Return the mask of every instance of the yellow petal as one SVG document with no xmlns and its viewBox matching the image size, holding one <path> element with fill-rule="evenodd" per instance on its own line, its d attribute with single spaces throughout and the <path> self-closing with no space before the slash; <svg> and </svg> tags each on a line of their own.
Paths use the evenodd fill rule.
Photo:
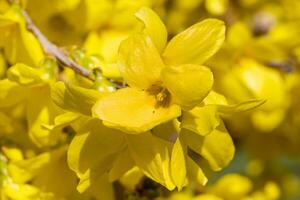
<svg viewBox="0 0 300 200">
<path fill-rule="evenodd" d="M 258 107 L 266 102 L 266 100 L 259 100 L 253 99 L 255 100 L 250 100 L 242 102 L 237 104 L 229 105 L 217 105 L 217 108 L 219 112 L 226 115 L 227 114 L 237 113 L 242 112 L 248 111 L 254 109 Z"/>
<path fill-rule="evenodd" d="M 202 195 L 198 196 L 193 200 L 223 200 L 223 199 L 216 196 L 212 194 L 200 194 Z"/>
<path fill-rule="evenodd" d="M 169 143 L 149 133 L 143 133 L 138 135 L 128 135 L 128 141 L 130 154 L 131 154 L 136 164 L 144 174 L 153 180 L 161 184 L 166 187 L 170 190 L 174 189 L 175 186 L 171 179 L 170 164 L 170 147 L 171 143 Z"/>
<path fill-rule="evenodd" d="M 61 128 L 65 126 L 69 125 L 73 122 L 79 119 L 81 115 L 80 115 L 76 113 L 71 112 L 68 112 L 64 113 L 55 117 L 54 122 L 55 123 L 50 125 L 48 124 L 43 125 L 43 127 L 49 130 L 51 130 Z"/>
<path fill-rule="evenodd" d="M 41 199 L 54 200 L 56 199 L 54 194 L 50 192 L 44 192 L 40 189 L 29 184 L 19 184 L 21 185 L 13 184 L 13 183 L 8 185 L 4 185 L 1 192 L 3 199 L 17 199 L 28 200 Z"/>
<path fill-rule="evenodd" d="M 86 190 L 84 194 L 88 195 L 86 196 L 91 196 L 94 198 L 98 199 L 111 200 L 115 200 L 115 195 L 113 185 L 112 183 L 108 181 L 108 177 L 107 174 L 103 174 L 105 175 L 98 177 L 94 177 L 97 178 L 92 180 L 92 185 Z"/>
<path fill-rule="evenodd" d="M 49 152 L 45 152 L 29 159 L 23 160 L 16 162 L 9 166 L 10 175 L 12 176 L 15 182 L 20 183 L 24 183 L 29 181 L 39 173 L 40 173 L 42 169 L 50 163 L 51 155 Z"/>
<path fill-rule="evenodd" d="M 182 135 L 186 144 L 193 150 L 199 154 L 206 159 L 213 171 L 217 171 L 228 165 L 228 164 L 232 159 L 234 155 L 234 145 L 232 140 L 224 125 L 222 123 L 220 126 L 209 134 L 205 136 L 201 136 L 189 131 L 185 130 L 182 131 Z"/>
<path fill-rule="evenodd" d="M 1 148 L 6 157 L 11 161 L 9 162 L 13 162 L 17 161 L 25 159 L 24 158 L 21 150 L 15 147 L 10 147 L 2 146 L 2 148 Z"/>
<path fill-rule="evenodd" d="M 185 158 L 186 152 L 186 146 L 183 144 L 182 143 L 178 137 L 174 145 L 173 146 L 171 158 L 171 171 L 172 179 L 174 183 L 178 188 L 179 191 L 182 190 L 183 186 L 185 185 L 187 180 L 186 177 L 187 172 L 186 167 L 186 156 Z"/>
<path fill-rule="evenodd" d="M 186 107 L 193 107 L 200 103 L 208 94 L 212 88 L 213 84 L 213 75 L 209 68 L 203 66 L 188 64 L 184 65 L 176 66 L 171 66 L 165 67 L 162 71 L 162 76 L 164 83 L 165 87 L 169 90 L 174 98 L 176 103 Z"/>
<path fill-rule="evenodd" d="M 217 52 L 223 43 L 225 36 L 225 27 L 223 22 L 219 20 L 213 19 L 208 19 L 203 21 L 192 26 L 174 37 L 168 44 L 163 54 L 163 57 L 166 63 L 170 65 L 193 64 L 202 64 L 213 55 Z"/>
<path fill-rule="evenodd" d="M 211 90 L 209 94 L 207 96 L 203 101 L 205 105 L 227 105 L 228 103 L 227 104 L 227 99 L 222 95 L 212 90 Z"/>
<path fill-rule="evenodd" d="M 66 85 L 62 82 L 57 82 L 51 86 L 51 97 L 55 104 L 66 110 L 79 113 L 86 115 L 91 115 L 91 109 L 92 107 L 95 103 L 103 94 L 95 90 L 91 89 L 87 89 L 82 87 L 70 85 Z"/>
<path fill-rule="evenodd" d="M 68 163 L 70 168 L 77 173 L 77 175 L 81 178 L 85 177 L 84 174 L 89 173 L 87 179 L 95 174 L 101 175 L 110 168 L 111 168 L 114 160 L 119 152 L 124 148 L 125 142 L 124 134 L 122 132 L 112 129 L 106 127 L 102 125 L 101 121 L 97 119 L 93 119 L 86 122 L 78 132 L 73 139 L 69 147 L 68 152 Z"/>
<path fill-rule="evenodd" d="M 241 199 L 250 193 L 253 187 L 253 186 L 250 179 L 241 175 L 232 173 L 233 174 L 228 174 L 220 178 L 211 188 L 211 192 L 225 199 Z M 230 185 L 230 187 L 227 186 Z"/>
<path fill-rule="evenodd" d="M 131 132 L 139 133 L 144 132 L 160 124 L 180 116 L 181 112 L 180 107 L 176 105 L 171 105 L 167 107 L 157 107 L 156 100 L 154 96 L 150 95 L 145 91 L 139 89 L 133 88 L 125 88 L 116 91 L 116 92 L 107 95 L 102 98 L 94 105 L 93 110 L 93 114 L 97 117 L 104 121 L 105 125 Z"/>
<path fill-rule="evenodd" d="M 147 7 L 143 7 L 137 12 L 136 12 L 135 16 L 143 22 L 145 27 L 143 32 L 150 36 L 151 39 L 154 44 L 159 52 L 162 52 L 166 44 L 167 40 L 167 31 L 165 26 L 157 14 L 149 8 Z"/>
<path fill-rule="evenodd" d="M 16 82 L 21 85 L 34 85 L 43 83 L 42 77 L 42 73 L 38 69 L 30 67 L 26 65 L 20 63 L 13 66 L 9 69 L 7 73 L 7 77 L 12 81 Z"/>
<path fill-rule="evenodd" d="M 134 167 L 134 162 L 130 155 L 128 148 L 127 148 L 120 152 L 120 153 L 116 159 L 111 170 L 109 172 L 109 179 L 111 182 L 115 181 L 120 178 L 128 171 Z"/>
<path fill-rule="evenodd" d="M 228 4 L 229 4 L 228 0 L 206 0 L 205 2 L 205 6 L 209 13 L 213 14 L 214 15 L 222 15 L 226 12 Z"/>
<path fill-rule="evenodd" d="M 20 7 L 15 5 L 9 8 L 6 13 L 0 16 L 0 22 L 4 21 L 5 26 L 3 28 L 3 23 L 1 23 L 1 27 L 2 31 L 0 33 L 0 45 L 3 46 L 5 55 L 10 63 L 14 64 L 20 62 L 34 66 L 38 66 L 39 62 L 44 58 L 44 54 L 41 46 L 39 42 L 35 36 L 27 29 L 23 18 L 21 14 Z"/>
<path fill-rule="evenodd" d="M 217 110 L 216 106 L 204 106 L 202 107 L 198 106 L 187 112 L 184 112 L 182 116 L 181 127 L 182 127 L 203 136 L 208 134 L 212 132 L 220 123 L 220 119 Z"/>
<path fill-rule="evenodd" d="M 60 129 L 50 130 L 45 129 L 42 125 L 47 125 L 52 124 L 56 116 L 62 114 L 62 110 L 58 107 L 51 101 L 50 94 L 50 89 L 47 85 L 42 87 L 34 87 L 27 91 L 30 95 L 30 98 L 27 99 L 26 110 L 27 120 L 29 131 L 29 135 L 35 144 L 39 146 L 48 146 L 56 144 L 58 141 L 61 133 L 62 133 Z"/>
<path fill-rule="evenodd" d="M 147 89 L 152 85 L 161 82 L 160 77 L 161 70 L 164 66 L 159 54 L 150 37 L 144 34 L 135 34 L 122 42 L 119 49 L 119 65 L 121 73 L 127 83 L 131 86 L 140 87 L 138 88 Z"/>
<path fill-rule="evenodd" d="M 144 175 L 141 170 L 137 167 L 136 166 L 130 170 L 119 179 L 120 182 L 125 188 L 126 189 L 130 191 L 134 191 L 135 190 L 137 185 L 143 180 L 144 176 Z"/>
<path fill-rule="evenodd" d="M 189 157 L 187 157 L 187 175 L 190 181 L 191 180 L 192 180 L 201 185 L 206 185 L 206 184 L 208 180 L 201 168 L 200 168 L 196 162 Z"/>
<path fill-rule="evenodd" d="M 180 128 L 180 123 L 178 122 L 179 121 L 175 119 L 165 123 L 161 124 L 153 128 L 151 131 L 152 134 L 162 139 L 170 142 L 174 142 L 178 136 L 178 135 Z"/>
<path fill-rule="evenodd" d="M 23 100 L 26 96 L 28 92 L 25 87 L 18 85 L 18 84 L 7 79 L 3 79 L 5 80 L 0 80 L 0 107 L 7 107 L 15 104 Z"/>
<path fill-rule="evenodd" d="M 254 126 L 259 130 L 263 132 L 270 132 L 275 129 L 278 125 L 282 123 L 286 116 L 286 112 L 285 108 L 279 109 L 281 108 L 277 109 L 273 109 L 275 110 L 269 112 L 265 112 L 259 109 L 256 110 L 251 116 L 251 120 Z"/>
<path fill-rule="evenodd" d="M 50 158 L 49 162 L 39 173 L 34 179 L 33 181 L 33 185 L 40 187 L 38 188 L 42 188 L 46 191 L 50 191 L 54 193 L 55 195 L 60 196 L 66 196 L 71 194 L 76 191 L 75 188 L 76 188 L 77 180 L 76 176 L 69 168 L 67 164 L 67 146 L 63 146 L 50 152 L 51 157 Z M 59 181 L 56 181 L 62 177 L 64 178 Z"/>
</svg>

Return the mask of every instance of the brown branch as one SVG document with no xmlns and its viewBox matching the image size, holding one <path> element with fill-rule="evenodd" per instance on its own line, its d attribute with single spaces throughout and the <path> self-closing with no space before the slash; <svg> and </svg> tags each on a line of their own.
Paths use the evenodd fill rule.
<svg viewBox="0 0 300 200">
<path fill-rule="evenodd" d="M 21 8 L 22 13 L 24 17 L 26 23 L 27 29 L 33 33 L 40 43 L 44 50 L 44 52 L 55 57 L 55 59 L 65 66 L 70 68 L 72 69 L 79 74 L 91 80 L 94 80 L 91 75 L 92 75 L 91 71 L 90 71 L 79 64 L 73 60 L 54 44 L 47 39 L 47 38 L 39 29 L 34 23 L 29 15 L 26 11 L 25 9 Z M 7 1 L 12 4 L 15 1 L 11 0 Z"/>
</svg>

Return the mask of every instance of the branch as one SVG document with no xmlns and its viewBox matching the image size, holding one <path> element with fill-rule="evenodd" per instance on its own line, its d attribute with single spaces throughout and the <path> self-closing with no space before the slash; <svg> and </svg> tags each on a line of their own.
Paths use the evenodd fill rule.
<svg viewBox="0 0 300 200">
<path fill-rule="evenodd" d="M 90 71 L 79 64 L 73 60 L 54 44 L 50 42 L 34 23 L 31 18 L 28 14 L 25 9 L 21 8 L 22 13 L 25 19 L 26 25 L 28 30 L 32 32 L 39 41 L 44 50 L 44 52 L 55 57 L 55 59 L 65 66 L 70 68 L 72 69 L 79 74 L 91 80 L 95 80 L 90 76 L 92 75 L 91 71 Z M 13 0 L 8 0 L 9 3 L 13 3 Z"/>
</svg>

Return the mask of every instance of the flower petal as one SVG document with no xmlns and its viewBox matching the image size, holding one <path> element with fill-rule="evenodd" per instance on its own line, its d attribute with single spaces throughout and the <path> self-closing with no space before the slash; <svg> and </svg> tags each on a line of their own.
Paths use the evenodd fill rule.
<svg viewBox="0 0 300 200">
<path fill-rule="evenodd" d="M 234 155 L 234 145 L 232 140 L 224 125 L 222 123 L 220 126 L 209 134 L 205 136 L 201 136 L 189 131 L 185 129 L 181 131 L 182 136 L 186 144 L 194 151 L 206 159 L 213 171 L 220 171 L 223 167 L 227 166 L 232 159 Z"/>
<path fill-rule="evenodd" d="M 231 105 L 217 105 L 218 111 L 222 114 L 230 114 L 234 113 L 245 112 L 254 109 L 258 107 L 266 102 L 266 100 L 262 100 L 254 99 L 252 100 L 244 101 L 240 103 Z"/>
<path fill-rule="evenodd" d="M 124 88 L 110 94 L 108 94 L 102 98 L 94 105 L 93 110 L 93 114 L 97 117 L 104 121 L 105 125 L 117 128 L 126 131 L 140 133 L 149 130 L 159 124 L 163 123 L 180 116 L 181 112 L 180 107 L 176 105 L 171 105 L 168 107 L 157 107 L 155 97 L 142 90 L 134 88 Z"/>
<path fill-rule="evenodd" d="M 175 186 L 172 181 L 170 171 L 170 147 L 171 143 L 169 143 L 149 133 L 143 133 L 138 135 L 128 135 L 129 150 L 136 164 L 145 175 L 168 188 L 170 190 L 174 189 Z"/>
<path fill-rule="evenodd" d="M 185 128 L 198 134 L 204 136 L 212 132 L 220 123 L 220 118 L 217 112 L 217 110 L 216 106 L 204 106 L 202 107 L 198 106 L 187 112 L 184 112 L 182 116 L 181 127 Z"/>
<path fill-rule="evenodd" d="M 200 103 L 208 94 L 212 88 L 213 84 L 213 75 L 209 68 L 203 66 L 188 64 L 184 65 L 176 66 L 169 66 L 165 67 L 162 71 L 162 76 L 164 83 L 165 87 L 170 91 L 172 95 L 175 99 L 175 102 L 183 106 L 189 107 L 193 107 Z"/>
<path fill-rule="evenodd" d="M 216 129 L 210 134 L 203 138 L 203 146 L 202 146 L 200 154 L 207 160 L 213 170 L 218 171 L 220 170 L 229 164 L 229 162 L 233 159 L 235 148 L 234 150 L 234 145 L 232 139 L 230 135 L 227 131 L 224 125 L 222 125 L 217 129 Z"/>
<path fill-rule="evenodd" d="M 119 67 L 122 75 L 127 83 L 131 86 L 138 87 L 144 89 L 148 89 L 152 85 L 158 82 L 161 82 L 160 78 L 160 74 L 162 69 L 164 65 L 157 50 L 150 37 L 144 34 L 135 34 L 122 42 L 119 49 Z"/>
<path fill-rule="evenodd" d="M 84 177 L 88 170 L 89 170 L 90 175 L 93 175 L 94 171 L 97 171 L 97 174 L 101 175 L 112 166 L 113 161 L 118 153 L 123 149 L 126 143 L 125 142 L 124 134 L 122 132 L 112 129 L 106 127 L 102 125 L 100 120 L 96 119 L 92 119 L 87 121 L 74 137 L 69 147 L 68 152 L 68 162 L 69 166 L 72 170 L 76 172 L 79 177 Z"/>
<path fill-rule="evenodd" d="M 98 99 L 102 97 L 103 94 L 97 91 L 92 89 L 88 89 L 81 87 L 69 85 L 67 85 L 62 82 L 57 82 L 51 86 L 51 97 L 55 104 L 66 110 L 87 115 L 91 115 L 91 109 L 92 107 Z"/>
<path fill-rule="evenodd" d="M 181 33 L 175 36 L 168 44 L 163 54 L 163 57 L 166 63 L 170 65 L 193 64 L 202 64 L 219 50 L 225 38 L 225 27 L 223 22 L 219 20 L 213 19 L 208 19 L 203 21 L 192 26 Z"/>
<path fill-rule="evenodd" d="M 159 52 L 162 52 L 166 44 L 167 40 L 167 30 L 165 26 L 157 14 L 149 8 L 147 7 L 143 7 L 137 12 L 136 12 L 135 16 L 143 22 L 145 26 L 144 30 L 144 34 L 145 33 L 150 36 L 152 41 L 156 47 Z"/>
<path fill-rule="evenodd" d="M 9 69 L 7 72 L 7 77 L 12 81 L 16 82 L 21 85 L 34 85 L 43 83 L 42 76 L 42 72 L 36 68 L 33 68 L 23 64 L 19 63 L 20 64 L 16 64 L 10 68 Z"/>
<path fill-rule="evenodd" d="M 27 93 L 28 95 L 28 91 L 25 87 L 21 86 L 18 84 L 7 79 L 2 79 L 4 80 L 0 80 L 0 108 L 4 107 L 8 107 L 16 104 L 20 102 L 26 98 Z"/>
<path fill-rule="evenodd" d="M 208 180 L 203 171 L 193 159 L 188 156 L 187 159 L 187 175 L 189 180 L 192 180 L 201 185 L 205 185 L 206 184 Z"/>
<path fill-rule="evenodd" d="M 186 175 L 187 175 L 186 164 L 186 147 L 181 141 L 178 137 L 174 145 L 173 146 L 171 158 L 171 171 L 172 179 L 174 183 L 178 188 L 179 192 L 184 187 L 187 182 Z"/>
<path fill-rule="evenodd" d="M 134 162 L 130 155 L 128 148 L 127 148 L 121 152 L 120 153 L 114 163 L 112 168 L 109 172 L 109 179 L 111 182 L 115 181 L 119 179 L 128 171 L 134 167 Z"/>
<path fill-rule="evenodd" d="M 30 98 L 27 99 L 26 104 L 26 117 L 29 130 L 28 134 L 33 142 L 40 147 L 45 146 L 51 146 L 55 144 L 59 141 L 62 132 L 61 129 L 48 130 L 43 127 L 45 125 L 53 124 L 55 117 L 62 114 L 62 110 L 58 107 L 51 101 L 50 94 L 50 86 L 46 85 L 42 87 L 33 87 L 28 90 L 29 95 L 30 93 Z"/>
</svg>

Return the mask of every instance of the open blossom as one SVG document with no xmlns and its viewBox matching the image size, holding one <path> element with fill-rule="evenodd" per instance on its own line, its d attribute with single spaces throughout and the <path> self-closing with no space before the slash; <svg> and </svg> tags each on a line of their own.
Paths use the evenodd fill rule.
<svg viewBox="0 0 300 200">
<path fill-rule="evenodd" d="M 223 22 L 215 19 L 208 19 L 192 26 L 174 37 L 167 44 L 167 33 L 166 28 L 157 15 L 151 10 L 147 8 L 143 8 L 135 15 L 143 22 L 145 27 L 143 32 L 132 35 L 122 42 L 119 49 L 119 68 L 124 79 L 129 86 L 104 97 L 97 102 L 93 109 L 94 115 L 104 121 L 106 125 L 122 129 L 131 132 L 144 132 L 151 129 L 157 125 L 171 120 L 180 116 L 182 109 L 189 109 L 201 103 L 212 88 L 213 84 L 213 75 L 209 68 L 201 65 L 220 48 L 224 40 L 225 34 L 225 27 Z"/>
</svg>

